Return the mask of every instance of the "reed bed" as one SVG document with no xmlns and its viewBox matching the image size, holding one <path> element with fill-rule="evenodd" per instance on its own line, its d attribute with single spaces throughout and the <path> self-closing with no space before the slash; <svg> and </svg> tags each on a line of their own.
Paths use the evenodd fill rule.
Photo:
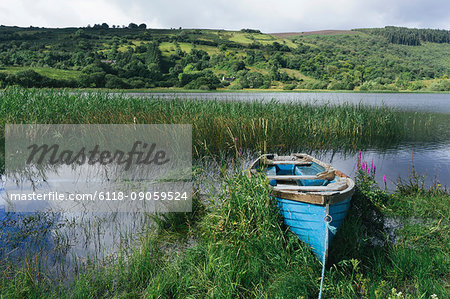
<svg viewBox="0 0 450 299">
<path fill-rule="evenodd" d="M 226 153 L 233 153 L 242 149 L 254 151 L 276 151 L 280 152 L 292 150 L 343 148 L 349 149 L 366 148 L 372 146 L 387 146 L 393 142 L 411 141 L 429 139 L 434 131 L 433 115 L 425 113 L 413 113 L 385 107 L 373 107 L 346 104 L 338 106 L 328 105 L 318 106 L 303 103 L 253 102 L 246 102 L 211 100 L 196 100 L 176 98 L 171 100 L 154 97 L 130 97 L 123 94 L 111 94 L 103 92 L 70 92 L 61 90 L 24 89 L 12 87 L 0 94 L 0 130 L 7 123 L 38 123 L 63 124 L 67 123 L 104 124 L 138 123 L 143 124 L 171 123 L 178 124 L 193 124 L 193 148 L 194 158 Z"/>
</svg>

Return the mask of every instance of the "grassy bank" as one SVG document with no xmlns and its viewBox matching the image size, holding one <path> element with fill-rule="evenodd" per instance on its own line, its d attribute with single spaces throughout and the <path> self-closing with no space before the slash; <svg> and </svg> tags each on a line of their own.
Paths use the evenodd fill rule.
<svg viewBox="0 0 450 299">
<path fill-rule="evenodd" d="M 283 225 L 274 202 L 269 197 L 269 190 L 264 177 L 249 178 L 238 174 L 225 177 L 221 190 L 207 207 L 196 198 L 193 214 L 173 214 L 159 221 L 159 230 L 145 237 L 141 246 L 130 254 L 123 254 L 106 263 L 92 265 L 83 270 L 68 284 L 55 284 L 43 274 L 37 275 L 32 269 L 1 271 L 0 276 L 0 295 L 5 297 L 68 298 L 131 298 L 135 297 L 164 298 L 209 297 L 312 298 L 317 296 L 321 269 L 320 264 L 307 247 Z M 430 192 L 424 189 L 406 194 L 399 190 L 391 196 L 375 185 L 372 177 L 360 173 L 358 180 L 358 189 L 352 200 L 351 210 L 332 247 L 324 284 L 324 298 L 388 298 L 430 298 L 433 294 L 446 299 L 449 295 L 449 250 L 448 215 L 449 194 L 441 189 Z M 436 213 L 432 217 L 418 208 L 422 203 L 409 197 L 413 195 L 425 201 L 443 200 L 444 204 L 435 208 Z M 400 223 L 393 228 L 386 224 L 391 217 L 398 217 Z M 412 206 L 414 212 L 405 216 Z"/>
</svg>

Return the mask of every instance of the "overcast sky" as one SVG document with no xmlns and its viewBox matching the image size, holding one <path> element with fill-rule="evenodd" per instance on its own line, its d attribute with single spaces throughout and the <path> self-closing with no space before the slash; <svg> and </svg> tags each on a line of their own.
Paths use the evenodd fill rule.
<svg viewBox="0 0 450 299">
<path fill-rule="evenodd" d="M 290 32 L 329 29 L 348 29 L 370 27 L 382 27 L 389 25 L 423 28 L 450 29 L 450 0 L 278 0 L 274 1 L 258 0 L 147 0 L 0 0 L 0 24 L 12 26 L 67 27 L 82 27 L 105 22 L 111 25 L 128 25 L 131 21 L 138 24 L 145 23 L 152 28 L 169 28 L 173 27 L 194 28 L 232 29 L 252 28 L 267 32 Z"/>
</svg>

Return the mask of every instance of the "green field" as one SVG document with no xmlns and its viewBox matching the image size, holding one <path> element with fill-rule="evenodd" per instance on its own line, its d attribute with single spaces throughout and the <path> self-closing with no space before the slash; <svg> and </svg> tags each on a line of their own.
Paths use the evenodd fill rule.
<svg viewBox="0 0 450 299">
<path fill-rule="evenodd" d="M 64 70 L 47 67 L 33 67 L 32 69 L 43 76 L 54 79 L 70 79 L 74 80 L 78 79 L 81 75 L 81 71 L 69 70 Z M 8 66 L 6 67 L 0 67 L 0 72 L 11 74 L 30 69 L 29 67 Z"/>
</svg>

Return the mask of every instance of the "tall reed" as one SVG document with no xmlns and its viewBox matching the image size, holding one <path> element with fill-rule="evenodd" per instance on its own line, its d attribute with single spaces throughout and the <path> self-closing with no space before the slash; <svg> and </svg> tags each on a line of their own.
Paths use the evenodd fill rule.
<svg viewBox="0 0 450 299">
<path fill-rule="evenodd" d="M 70 92 L 61 90 L 24 89 L 12 87 L 0 94 L 0 128 L 3 132 L 5 123 L 85 123 L 90 124 L 135 123 L 148 124 L 156 123 L 193 124 L 193 153 L 196 158 L 206 155 L 233 152 L 237 148 L 259 151 L 284 151 L 310 149 L 349 148 L 353 149 L 371 146 L 387 146 L 393 142 L 412 141 L 431 137 L 434 130 L 433 117 L 426 113 L 413 113 L 385 107 L 373 107 L 345 104 L 338 106 L 327 105 L 317 106 L 310 104 L 292 102 L 283 104 L 273 101 L 264 103 L 259 101 L 247 102 L 211 100 L 197 100 L 177 98 L 168 100 L 151 96 L 137 97 L 129 97 L 123 94 L 112 94 L 101 92 Z"/>
</svg>

